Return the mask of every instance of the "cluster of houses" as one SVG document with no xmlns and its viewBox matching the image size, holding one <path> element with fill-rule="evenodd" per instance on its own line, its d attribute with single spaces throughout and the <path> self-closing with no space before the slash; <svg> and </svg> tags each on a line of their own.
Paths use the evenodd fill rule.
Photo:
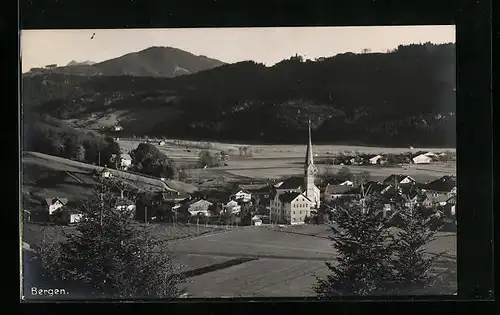
<svg viewBox="0 0 500 315">
<path fill-rule="evenodd" d="M 448 158 L 448 154 L 444 152 L 439 153 L 420 151 L 415 153 L 389 154 L 370 154 L 346 155 L 335 157 L 332 164 L 339 165 L 374 165 L 397 164 L 427 164 Z"/>
<path fill-rule="evenodd" d="M 380 182 L 372 181 L 367 182 L 362 185 L 356 186 L 351 181 L 341 181 L 328 183 L 323 191 L 324 200 L 330 203 L 339 198 L 351 198 L 359 200 L 363 197 L 368 198 L 375 195 L 381 198 L 385 203 L 385 210 L 392 210 L 393 206 L 398 203 L 402 203 L 407 206 L 416 205 L 442 210 L 443 214 L 450 217 L 455 216 L 456 193 L 456 180 L 454 176 L 444 176 L 428 183 L 418 183 L 411 176 L 397 174 L 399 175 L 392 175 Z"/>
</svg>

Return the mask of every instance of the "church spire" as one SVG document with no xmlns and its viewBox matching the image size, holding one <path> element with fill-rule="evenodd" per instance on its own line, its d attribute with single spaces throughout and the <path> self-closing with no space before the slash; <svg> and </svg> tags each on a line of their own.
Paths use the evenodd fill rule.
<svg viewBox="0 0 500 315">
<path fill-rule="evenodd" d="M 313 161 L 312 140 L 311 142 L 311 122 L 309 119 L 308 124 L 308 141 L 306 153 L 305 164 L 306 167 L 310 165 L 314 164 Z"/>
</svg>

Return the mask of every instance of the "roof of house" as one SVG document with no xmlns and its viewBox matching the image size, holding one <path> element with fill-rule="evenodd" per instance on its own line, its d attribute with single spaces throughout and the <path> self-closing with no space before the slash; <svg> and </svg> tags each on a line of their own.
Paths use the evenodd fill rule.
<svg viewBox="0 0 500 315">
<path fill-rule="evenodd" d="M 303 193 L 295 192 L 285 192 L 279 196 L 279 200 L 284 203 L 289 203 L 295 199 L 300 195 L 301 195 L 308 200 L 310 200 L 305 196 L 301 194 Z"/>
<path fill-rule="evenodd" d="M 344 194 L 352 190 L 352 187 L 343 185 L 330 185 L 329 183 L 325 189 L 325 194 Z"/>
<path fill-rule="evenodd" d="M 424 157 L 428 159 L 432 159 L 431 158 L 423 153 L 416 153 L 417 154 L 413 154 L 411 157 L 411 159 L 413 159 L 417 157 Z"/>
<path fill-rule="evenodd" d="M 211 205 L 213 204 L 209 201 L 202 199 L 194 199 L 196 200 L 191 200 L 186 203 L 186 204 L 188 207 L 194 205 L 192 204 L 201 203 L 207 203 Z"/>
<path fill-rule="evenodd" d="M 456 188 L 456 179 L 454 176 L 450 176 L 446 175 L 448 176 L 444 176 L 425 185 L 425 189 L 443 192 L 447 192 L 451 191 L 455 186 Z"/>
<path fill-rule="evenodd" d="M 280 189 L 297 189 L 301 188 L 304 184 L 304 180 L 302 177 L 294 176 L 293 177 L 289 177 L 289 178 L 283 181 L 279 187 L 276 188 Z"/>
<path fill-rule="evenodd" d="M 251 192 L 245 189 L 240 189 L 238 190 L 237 190 L 235 194 L 238 193 L 251 194 Z"/>
<path fill-rule="evenodd" d="M 413 181 L 415 181 L 413 178 L 407 175 L 399 174 L 392 174 L 383 181 L 384 184 L 392 184 L 396 181 L 399 183 L 405 179 L 405 178 L 409 178 Z"/>
<path fill-rule="evenodd" d="M 256 215 L 252 217 L 252 220 L 256 221 L 261 220 L 262 220 L 260 216 L 258 215 Z"/>
<path fill-rule="evenodd" d="M 59 201 L 64 205 L 66 205 L 68 203 L 68 199 L 66 198 L 61 198 L 55 197 L 53 198 L 46 198 L 45 201 L 48 206 L 55 204 L 58 200 Z"/>
</svg>

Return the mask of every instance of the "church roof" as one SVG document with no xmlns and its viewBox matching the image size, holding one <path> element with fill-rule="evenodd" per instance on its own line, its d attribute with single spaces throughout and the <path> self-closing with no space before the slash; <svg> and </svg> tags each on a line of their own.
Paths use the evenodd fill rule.
<svg viewBox="0 0 500 315">
<path fill-rule="evenodd" d="M 281 183 L 283 184 L 276 188 L 282 190 L 291 189 L 300 189 L 304 184 L 304 178 L 302 177 L 292 176 L 294 177 L 290 177 Z"/>
</svg>

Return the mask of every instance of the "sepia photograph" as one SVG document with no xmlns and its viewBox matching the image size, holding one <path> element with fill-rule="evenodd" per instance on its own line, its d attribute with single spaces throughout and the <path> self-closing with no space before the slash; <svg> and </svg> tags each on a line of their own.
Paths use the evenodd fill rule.
<svg viewBox="0 0 500 315">
<path fill-rule="evenodd" d="M 123 29 L 22 30 L 20 35 L 21 89 L 21 181 L 20 186 L 21 300 L 164 299 L 231 298 L 312 298 L 391 296 L 456 295 L 457 289 L 456 231 L 456 64 L 455 25 L 429 25 L 415 26 Z"/>
</svg>

